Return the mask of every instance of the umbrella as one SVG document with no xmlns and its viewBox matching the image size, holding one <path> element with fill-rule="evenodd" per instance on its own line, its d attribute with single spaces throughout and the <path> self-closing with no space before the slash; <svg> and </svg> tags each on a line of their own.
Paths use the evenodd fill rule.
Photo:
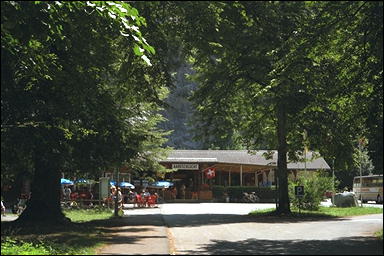
<svg viewBox="0 0 384 256">
<path fill-rule="evenodd" d="M 128 182 L 120 182 L 119 186 L 124 188 L 127 187 L 133 189 L 135 188 L 135 186 Z"/>
<path fill-rule="evenodd" d="M 61 179 L 61 184 L 69 185 L 73 185 L 74 183 L 70 180 L 62 178 Z"/>
<path fill-rule="evenodd" d="M 167 181 L 158 181 L 151 183 L 149 186 L 149 187 L 154 188 L 170 188 L 168 187 L 175 185 L 171 182 Z"/>
<path fill-rule="evenodd" d="M 135 186 L 128 182 L 120 182 L 119 185 L 119 187 L 125 188 L 129 188 L 134 189 L 135 187 Z M 110 181 L 110 185 L 113 186 L 117 185 L 116 184 L 116 181 Z"/>
<path fill-rule="evenodd" d="M 175 185 L 171 182 L 167 181 L 155 181 L 157 182 L 150 183 L 149 186 L 150 188 L 163 189 L 163 198 L 164 200 L 165 196 L 164 194 L 165 190 L 164 189 L 169 188 L 169 187 Z"/>
</svg>

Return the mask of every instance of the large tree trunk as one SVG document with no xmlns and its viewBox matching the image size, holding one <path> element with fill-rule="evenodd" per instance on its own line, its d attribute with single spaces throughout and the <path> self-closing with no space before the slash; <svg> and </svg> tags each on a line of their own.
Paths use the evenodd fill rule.
<svg viewBox="0 0 384 256">
<path fill-rule="evenodd" d="M 290 202 L 288 192 L 288 185 L 287 162 L 287 157 L 286 126 L 286 119 L 287 115 L 286 110 L 284 105 L 280 103 L 277 106 L 277 122 L 278 144 L 278 167 L 277 171 L 278 179 L 278 197 L 279 195 L 278 202 L 277 213 L 281 215 L 287 214 L 291 214 L 290 207 Z"/>
<path fill-rule="evenodd" d="M 16 221 L 19 223 L 30 223 L 41 222 L 55 224 L 62 223 L 66 223 L 70 221 L 61 211 L 60 200 L 60 194 L 61 186 L 60 181 L 61 177 L 61 173 L 59 169 L 60 162 L 59 160 L 60 156 L 57 154 L 53 154 L 45 152 L 35 152 L 35 172 L 32 186 L 31 197 L 27 204 L 27 207 Z"/>
</svg>

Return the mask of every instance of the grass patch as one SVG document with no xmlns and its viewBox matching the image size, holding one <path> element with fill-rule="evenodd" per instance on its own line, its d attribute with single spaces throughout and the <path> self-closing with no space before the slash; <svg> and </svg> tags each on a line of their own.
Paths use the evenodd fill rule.
<svg viewBox="0 0 384 256">
<path fill-rule="evenodd" d="M 107 209 L 79 209 L 77 210 L 66 210 L 65 209 L 64 214 L 74 222 L 80 223 L 85 222 L 96 220 L 106 219 L 111 218 L 113 214 L 111 210 Z"/>
<path fill-rule="evenodd" d="M 88 209 L 86 210 L 65 210 L 64 214 L 72 220 L 71 224 L 60 226 L 42 226 L 16 228 L 11 225 L 5 225 L 2 222 L 1 249 L 1 255 L 94 255 L 97 248 L 103 245 L 104 241 L 104 235 L 106 231 L 105 226 L 116 226 L 120 225 L 118 220 L 111 218 L 113 214 L 111 210 L 99 209 Z"/>
<path fill-rule="evenodd" d="M 383 240 L 383 229 L 382 229 L 379 231 L 375 232 L 375 236 L 381 240 Z"/>
<path fill-rule="evenodd" d="M 91 247 L 72 246 L 62 242 L 56 241 L 48 241 L 51 239 L 45 238 L 47 239 L 41 238 L 37 242 L 36 239 L 31 240 L 27 239 L 13 238 L 8 237 L 2 238 L 1 247 L 1 254 L 4 255 L 80 255 L 93 255 L 95 250 Z"/>
<path fill-rule="evenodd" d="M 344 208 L 338 207 L 320 207 L 319 212 L 327 215 L 339 217 L 354 216 L 372 214 L 378 214 L 383 213 L 383 209 L 382 208 L 370 207 L 348 207 Z"/>
<path fill-rule="evenodd" d="M 383 209 L 374 207 L 348 207 L 344 208 L 334 207 L 320 207 L 318 211 L 301 210 L 299 215 L 299 209 L 291 209 L 292 214 L 289 216 L 294 217 L 303 217 L 320 218 L 329 217 L 327 218 L 337 217 L 341 217 L 354 216 L 372 214 L 378 214 L 383 213 Z M 248 215 L 255 216 L 276 216 L 275 208 L 270 208 L 268 209 L 259 210 L 253 211 Z"/>
</svg>

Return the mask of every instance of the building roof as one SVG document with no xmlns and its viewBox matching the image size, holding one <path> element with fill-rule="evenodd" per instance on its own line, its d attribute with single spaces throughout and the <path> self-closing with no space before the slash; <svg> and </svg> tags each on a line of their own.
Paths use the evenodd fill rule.
<svg viewBox="0 0 384 256">
<path fill-rule="evenodd" d="M 172 150 L 167 159 L 162 160 L 159 162 L 168 163 L 172 162 L 175 163 L 193 163 L 204 162 L 215 163 L 238 164 L 250 165 L 267 166 L 277 166 L 277 150 L 273 150 L 269 151 L 265 150 L 258 150 L 250 154 L 247 150 Z M 288 162 L 288 169 L 306 169 L 310 170 L 325 169 L 330 169 L 330 167 L 322 157 L 311 159 L 314 154 L 313 150 L 307 153 L 307 160 L 306 164 L 304 162 Z M 263 154 L 268 152 L 273 152 L 273 156 L 272 159 L 266 159 Z M 315 155 L 319 155 L 317 152 Z"/>
</svg>

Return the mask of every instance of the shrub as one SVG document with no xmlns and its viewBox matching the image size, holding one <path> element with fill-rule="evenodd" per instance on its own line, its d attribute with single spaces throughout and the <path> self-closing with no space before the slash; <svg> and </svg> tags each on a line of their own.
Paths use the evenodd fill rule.
<svg viewBox="0 0 384 256">
<path fill-rule="evenodd" d="M 214 185 L 213 187 L 212 185 L 212 189 L 213 197 L 216 199 L 222 199 L 224 198 L 224 194 L 226 191 L 225 187 L 224 186 Z"/>
<path fill-rule="evenodd" d="M 52 248 L 49 246 L 43 245 L 45 244 L 41 242 L 35 243 L 27 242 L 16 240 L 9 238 L 5 238 L 7 239 L 2 239 L 1 246 L 1 254 L 8 255 L 21 255 L 25 254 L 32 255 L 47 255 L 51 254 Z"/>
<path fill-rule="evenodd" d="M 294 208 L 299 208 L 299 202 L 300 204 L 300 208 L 306 210 L 318 210 L 321 202 L 323 198 L 324 194 L 327 190 L 333 190 L 332 177 L 328 176 L 325 172 L 320 172 L 307 177 L 305 176 L 301 176 L 295 181 L 289 180 L 289 192 L 290 200 Z M 295 195 L 294 187 L 299 185 L 304 186 L 304 196 L 299 200 Z"/>
<path fill-rule="evenodd" d="M 16 238 L 2 236 L 1 243 L 1 255 L 85 255 L 94 254 L 94 249 L 90 248 L 87 244 L 88 240 L 85 240 L 84 244 L 74 245 L 65 242 L 55 241 L 51 238 L 47 237 L 41 239 L 37 238 L 24 240 Z"/>
</svg>

